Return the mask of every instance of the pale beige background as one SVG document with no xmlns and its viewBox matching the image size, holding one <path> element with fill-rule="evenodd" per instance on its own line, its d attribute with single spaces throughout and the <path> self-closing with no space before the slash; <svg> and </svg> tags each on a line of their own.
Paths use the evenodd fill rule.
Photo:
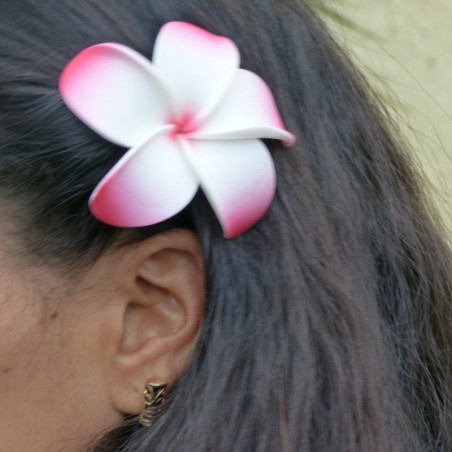
<svg viewBox="0 0 452 452">
<path fill-rule="evenodd" d="M 342 14 L 373 34 L 376 38 L 368 38 L 359 33 L 348 31 L 339 25 L 331 24 L 333 30 L 356 58 L 361 68 L 367 73 L 397 111 L 404 130 L 413 146 L 414 151 L 433 187 L 434 200 L 439 206 L 448 226 L 452 233 L 452 0 L 341 0 L 332 3 Z"/>
</svg>

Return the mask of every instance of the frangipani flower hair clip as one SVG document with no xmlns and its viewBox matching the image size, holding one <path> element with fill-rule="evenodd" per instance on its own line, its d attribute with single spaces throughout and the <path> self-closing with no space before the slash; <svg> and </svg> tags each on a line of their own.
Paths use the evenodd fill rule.
<svg viewBox="0 0 452 452">
<path fill-rule="evenodd" d="M 59 82 L 60 94 L 70 110 L 89 127 L 111 142 L 130 148 L 94 189 L 89 202 L 91 212 L 97 219 L 112 226 L 127 227 L 147 226 L 166 220 L 180 211 L 191 201 L 200 186 L 218 217 L 226 237 L 232 238 L 252 227 L 266 212 L 273 198 L 275 189 L 275 170 L 268 150 L 260 138 L 281 139 L 287 146 L 294 143 L 295 137 L 285 130 L 273 97 L 266 83 L 252 72 L 239 68 L 239 52 L 230 39 L 212 34 L 189 23 L 171 21 L 161 28 L 155 42 L 152 62 L 132 49 L 120 44 L 106 43 L 93 46 L 81 51 L 64 69 Z"/>
</svg>

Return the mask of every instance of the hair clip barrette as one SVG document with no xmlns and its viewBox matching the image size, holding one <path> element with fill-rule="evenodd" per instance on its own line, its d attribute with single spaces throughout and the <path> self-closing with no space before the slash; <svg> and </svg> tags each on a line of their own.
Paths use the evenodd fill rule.
<svg viewBox="0 0 452 452">
<path fill-rule="evenodd" d="M 148 226 L 165 220 L 179 212 L 191 201 L 200 186 L 203 190 L 221 224 L 226 237 L 231 238 L 249 229 L 264 215 L 271 203 L 275 189 L 275 169 L 270 155 L 261 138 L 280 139 L 287 145 L 295 143 L 295 137 L 285 130 L 271 91 L 262 79 L 252 72 L 239 68 L 239 52 L 230 39 L 212 34 L 192 24 L 181 22 L 169 22 L 162 27 L 157 36 L 151 61 L 130 48 L 120 44 L 104 43 L 87 48 L 70 61 L 60 77 L 59 87 L 62 98 L 71 111 L 88 126 L 109 141 L 130 148 L 100 182 L 91 195 L 89 204 L 92 214 L 99 220 L 110 225 L 122 227 Z"/>
</svg>

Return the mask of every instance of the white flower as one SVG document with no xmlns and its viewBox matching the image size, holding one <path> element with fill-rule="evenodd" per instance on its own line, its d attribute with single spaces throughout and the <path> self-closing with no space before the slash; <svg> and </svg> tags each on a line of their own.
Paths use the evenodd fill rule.
<svg viewBox="0 0 452 452">
<path fill-rule="evenodd" d="M 282 139 L 286 144 L 294 144 L 294 136 L 285 130 L 270 90 L 263 80 L 253 73 L 239 68 L 239 53 L 231 39 L 215 35 L 188 23 L 171 22 L 164 25 L 157 36 L 152 62 L 133 50 L 120 44 L 106 43 L 90 47 L 81 52 L 67 66 L 60 77 L 60 92 L 67 106 L 87 125 L 109 141 L 130 149 L 100 182 L 90 198 L 90 209 L 97 219 L 113 226 L 132 227 L 151 225 L 171 217 L 183 209 L 191 200 L 200 186 L 211 204 L 227 237 L 233 237 L 248 229 L 263 216 L 273 199 L 275 187 L 275 170 L 269 153 L 260 138 Z"/>
</svg>

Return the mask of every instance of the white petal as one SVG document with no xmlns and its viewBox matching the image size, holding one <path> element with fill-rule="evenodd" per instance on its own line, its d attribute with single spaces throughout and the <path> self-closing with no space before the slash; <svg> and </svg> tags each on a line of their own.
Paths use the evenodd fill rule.
<svg viewBox="0 0 452 452">
<path fill-rule="evenodd" d="M 153 61 L 160 76 L 172 94 L 174 105 L 174 109 L 179 115 L 178 120 L 185 122 L 186 128 L 195 127 L 216 105 L 223 95 L 239 65 L 239 54 L 235 45 L 230 39 L 209 33 L 205 30 L 191 24 L 182 22 L 169 22 L 162 27 L 156 39 L 153 56 Z"/>
<path fill-rule="evenodd" d="M 273 198 L 275 190 L 275 172 L 273 162 L 268 150 L 260 140 L 199 141 L 187 140 L 183 147 L 186 156 L 198 178 L 200 184 L 221 224 L 226 237 L 232 238 L 251 228 L 265 213 L 269 207 Z"/>
<path fill-rule="evenodd" d="M 148 138 L 155 128 L 167 123 L 167 119 L 171 117 L 169 95 L 155 73 L 151 62 L 137 52 L 123 45 L 108 43 L 90 47 L 79 53 L 66 67 L 61 76 L 59 83 L 60 91 L 64 101 L 76 116 L 106 139 L 122 146 L 129 147 L 136 146 Z"/>
<path fill-rule="evenodd" d="M 198 184 L 186 161 L 178 144 L 177 138 L 171 133 L 174 128 L 166 126 L 161 128 L 144 144 L 130 150 L 101 181 L 93 193 L 90 200 L 90 209 L 94 216 L 101 221 L 113 226 L 126 227 L 137 227 L 151 225 L 167 219 L 179 212 L 190 202 L 197 190 Z"/>
<path fill-rule="evenodd" d="M 236 74 L 229 88 L 215 109 L 197 130 L 190 134 L 190 139 L 238 139 L 261 138 L 270 138 L 283 140 L 288 145 L 293 144 L 295 140 L 294 136 L 286 130 L 280 116 L 273 96 L 269 88 L 261 78 L 252 72 L 240 68 Z"/>
</svg>

